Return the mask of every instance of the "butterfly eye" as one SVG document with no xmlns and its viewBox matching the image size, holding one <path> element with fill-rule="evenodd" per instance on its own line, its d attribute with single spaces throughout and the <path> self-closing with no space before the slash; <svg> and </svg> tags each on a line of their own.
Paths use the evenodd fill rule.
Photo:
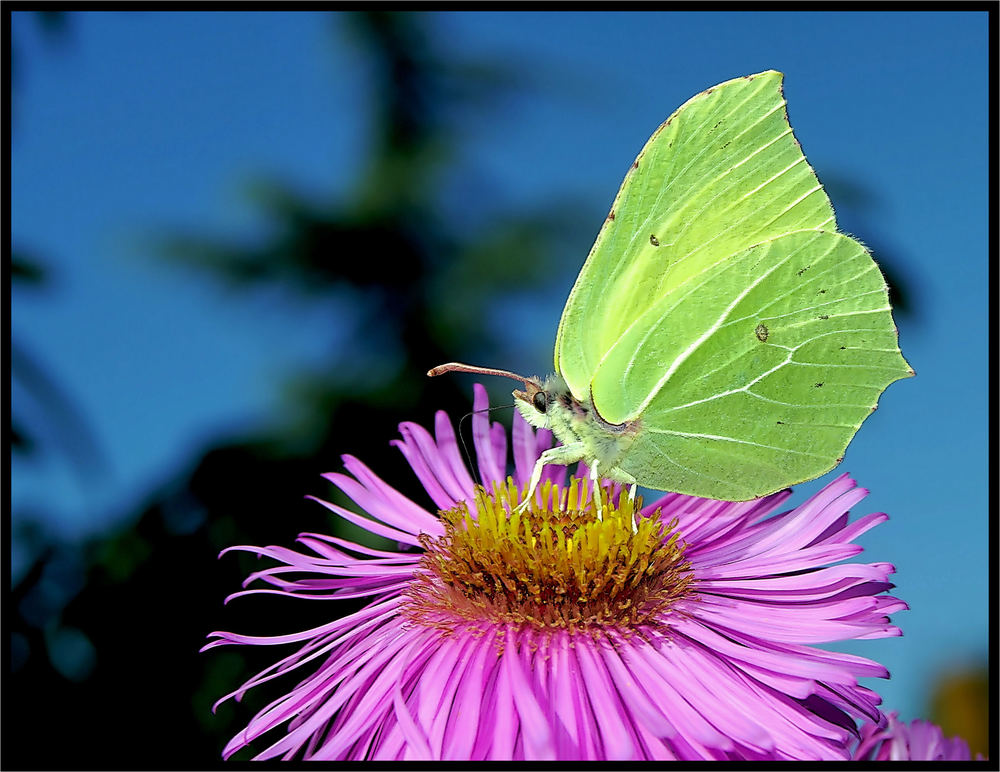
<svg viewBox="0 0 1000 772">
<path fill-rule="evenodd" d="M 532 401 L 535 408 L 537 410 L 541 413 L 545 413 L 547 408 L 547 398 L 545 392 L 539 391 L 534 394 Z"/>
</svg>

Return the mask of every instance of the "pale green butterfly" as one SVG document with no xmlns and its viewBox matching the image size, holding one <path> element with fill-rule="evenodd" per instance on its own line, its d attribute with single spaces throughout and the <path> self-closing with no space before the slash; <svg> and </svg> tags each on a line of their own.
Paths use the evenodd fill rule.
<svg viewBox="0 0 1000 772">
<path fill-rule="evenodd" d="M 819 476 L 839 464 L 850 441 L 889 383 L 914 374 L 900 352 L 884 279 L 864 245 L 838 231 L 831 203 L 802 152 L 787 119 L 780 72 L 769 71 L 724 82 L 688 100 L 653 134 L 629 170 L 565 305 L 555 341 L 555 374 L 541 381 L 505 371 L 451 363 L 432 369 L 429 376 L 454 371 L 503 375 L 523 381 L 526 390 L 513 392 L 519 411 L 532 426 L 550 428 L 562 444 L 542 453 L 533 470 L 528 497 L 534 492 L 544 465 L 586 462 L 595 481 L 600 477 L 646 487 L 729 501 L 749 500 Z"/>
</svg>

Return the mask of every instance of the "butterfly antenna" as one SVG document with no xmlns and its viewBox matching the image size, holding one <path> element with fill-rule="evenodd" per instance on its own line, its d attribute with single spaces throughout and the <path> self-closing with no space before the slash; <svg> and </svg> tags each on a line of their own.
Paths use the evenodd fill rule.
<svg viewBox="0 0 1000 772">
<path fill-rule="evenodd" d="M 428 376 L 433 377 L 452 372 L 470 373 L 477 374 L 492 375 L 511 378 L 520 381 L 526 385 L 534 380 L 518 374 L 505 370 L 493 368 L 487 368 L 452 362 L 444 364 L 433 368 L 427 372 Z"/>
<path fill-rule="evenodd" d="M 476 484 L 482 485 L 478 468 L 478 465 L 474 463 L 464 436 L 463 427 L 464 423 L 474 414 L 471 412 L 462 416 L 459 421 L 458 430 L 458 436 L 461 443 L 464 457 L 467 464 L 471 471 Z"/>
<path fill-rule="evenodd" d="M 474 463 L 463 433 L 463 424 L 474 415 L 477 413 L 488 413 L 497 410 L 508 409 L 516 406 L 512 403 L 508 405 L 494 406 L 468 412 L 460 418 L 458 432 L 466 462 L 473 473 L 474 478 L 477 480 L 478 484 L 483 485 L 483 482 L 480 476 L 478 464 Z"/>
</svg>

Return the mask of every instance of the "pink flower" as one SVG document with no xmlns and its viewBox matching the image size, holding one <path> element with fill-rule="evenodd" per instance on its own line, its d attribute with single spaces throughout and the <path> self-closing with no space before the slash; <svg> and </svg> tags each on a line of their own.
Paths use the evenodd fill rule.
<svg viewBox="0 0 1000 772">
<path fill-rule="evenodd" d="M 429 508 L 408 499 L 352 456 L 343 458 L 348 474 L 326 474 L 365 514 L 320 501 L 335 514 L 414 550 L 383 552 L 322 534 L 301 534 L 302 552 L 281 547 L 237 547 L 277 562 L 246 579 L 271 585 L 235 594 L 267 592 L 302 598 L 367 598 L 364 609 L 309 630 L 269 638 L 216 632 L 205 648 L 227 644 L 298 645 L 297 650 L 242 685 L 230 698 L 295 669 L 303 680 L 265 708 L 225 747 L 225 757 L 267 734 L 271 741 L 255 758 L 369 759 L 849 759 L 858 719 L 882 721 L 878 695 L 857 683 L 859 677 L 887 677 L 887 670 L 869 659 L 815 648 L 814 644 L 900 635 L 887 616 L 907 606 L 888 594 L 891 564 L 845 562 L 863 551 L 852 540 L 887 518 L 873 513 L 848 524 L 848 511 L 868 494 L 844 474 L 797 508 L 772 515 L 791 491 L 733 504 L 668 493 L 634 515 L 628 497 L 612 486 L 600 521 L 586 492 L 586 468 L 568 479 L 565 467 L 547 466 L 534 507 L 509 516 L 540 452 L 552 444 L 549 431 L 534 432 L 515 414 L 512 438 L 514 481 L 507 483 L 507 433 L 479 412 L 472 421 L 479 474 L 486 489 L 477 491 L 445 413 L 437 413 L 434 437 L 420 426 L 404 422 L 398 446 L 434 504 Z M 485 390 L 477 386 L 475 408 L 486 408 Z"/>
<path fill-rule="evenodd" d="M 973 760 L 966 740 L 959 737 L 945 738 L 940 727 L 922 719 L 914 720 L 908 724 L 898 720 L 898 715 L 895 711 L 887 715 L 887 724 L 881 728 L 870 722 L 865 722 L 861 729 L 861 740 L 854 754 L 854 760 L 875 761 L 962 761 Z M 983 760 L 981 754 L 977 754 L 977 760 Z"/>
</svg>

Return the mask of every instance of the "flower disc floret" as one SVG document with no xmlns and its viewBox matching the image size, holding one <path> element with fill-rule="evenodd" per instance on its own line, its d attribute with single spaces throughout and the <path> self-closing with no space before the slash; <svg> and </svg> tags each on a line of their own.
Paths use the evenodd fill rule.
<svg viewBox="0 0 1000 772">
<path fill-rule="evenodd" d="M 492 493 L 477 485 L 473 508 L 463 501 L 439 514 L 445 526 L 444 536 L 421 536 L 425 552 L 420 571 L 408 593 L 413 605 L 406 611 L 421 622 L 449 629 L 459 620 L 530 625 L 540 630 L 564 629 L 574 632 L 610 627 L 627 634 L 658 619 L 686 592 L 692 578 L 677 534 L 672 531 L 677 521 L 663 522 L 658 511 L 641 516 L 642 500 L 621 496 L 616 502 L 603 489 L 601 519 L 587 489 L 587 480 L 576 479 L 562 489 L 548 481 L 523 511 L 517 508 L 524 494 L 509 477 L 504 485 L 494 482 Z"/>
</svg>

